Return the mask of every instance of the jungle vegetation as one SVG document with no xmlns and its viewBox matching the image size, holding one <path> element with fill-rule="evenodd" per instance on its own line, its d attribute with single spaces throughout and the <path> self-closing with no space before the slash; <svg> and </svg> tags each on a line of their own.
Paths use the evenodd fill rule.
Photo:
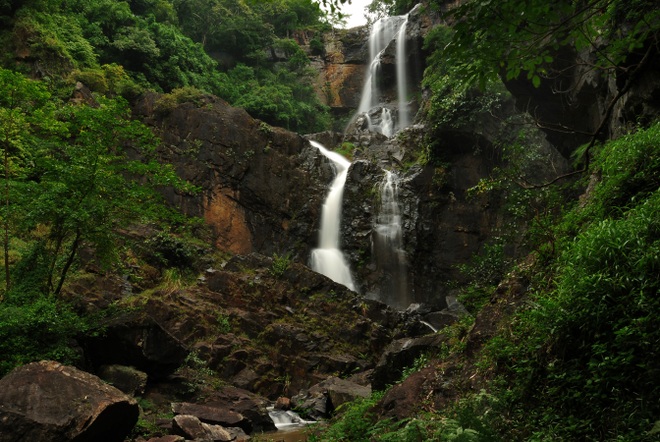
<svg viewBox="0 0 660 442">
<path fill-rule="evenodd" d="M 163 183 L 194 192 L 152 156 L 156 140 L 142 124 L 131 120 L 127 102 L 146 89 L 165 92 L 188 87 L 215 94 L 266 122 L 304 133 L 328 128 L 328 112 L 311 89 L 309 60 L 292 37 L 296 32 L 328 30 L 331 23 L 312 0 L 0 0 L 0 108 L 2 268 L 0 295 L 0 374 L 22 363 L 44 358 L 74 362 L 73 336 L 98 332 L 97 319 L 78 313 L 58 297 L 83 248 L 93 245 L 101 265 L 118 265 L 117 231 L 134 223 L 164 223 L 185 228 L 186 222 L 164 208 L 155 189 Z M 521 202 L 532 195 L 547 205 L 530 224 L 531 267 L 502 262 L 497 243 L 475 259 L 473 285 L 462 290 L 475 314 L 509 272 L 523 273 L 529 282 L 525 306 L 486 344 L 476 364 L 477 374 L 487 380 L 480 392 L 465 390 L 460 400 L 443 410 L 430 409 L 421 400 L 419 413 L 403 421 L 375 422 L 370 412 L 383 396 L 383 391 L 348 408 L 327 432 L 314 435 L 315 440 L 348 441 L 451 441 L 564 440 L 653 441 L 660 435 L 660 329 L 656 326 L 660 307 L 660 124 L 642 120 L 623 137 L 611 141 L 601 126 L 577 153 L 581 166 L 571 181 L 553 183 L 543 189 L 517 189 Z M 430 128 L 454 124 L 457 110 L 485 109 L 501 89 L 502 81 L 522 79 L 537 87 L 557 73 L 552 68 L 557 50 L 592 51 L 590 66 L 625 89 L 658 52 L 660 31 L 658 8 L 652 0 L 530 0 L 468 0 L 449 13 L 451 27 L 439 26 L 429 33 L 425 45 L 428 56 L 424 84 L 429 93 L 423 117 Z M 427 358 L 416 368 L 462 358 L 461 331 L 450 330 L 453 346 L 435 358 Z M 75 81 L 84 82 L 95 94 L 99 106 L 78 106 L 68 101 Z M 374 11 L 405 12 L 411 4 L 406 0 L 375 0 Z M 594 181 L 587 201 L 565 200 L 562 186 L 571 186 L 575 194 Z M 445 12 L 446 1 L 429 0 L 427 9 Z M 504 174 L 498 185 L 516 186 L 511 174 Z M 606 121 L 612 108 L 608 104 L 601 121 Z M 426 160 L 438 160 L 431 149 Z"/>
</svg>

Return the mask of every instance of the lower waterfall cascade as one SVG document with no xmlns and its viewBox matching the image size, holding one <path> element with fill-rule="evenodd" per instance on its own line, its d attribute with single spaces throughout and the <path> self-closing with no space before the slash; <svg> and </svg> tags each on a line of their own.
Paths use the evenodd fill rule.
<svg viewBox="0 0 660 442">
<path fill-rule="evenodd" d="M 380 289 L 377 298 L 381 301 L 395 307 L 405 309 L 411 302 L 407 275 L 408 271 L 406 254 L 403 245 L 402 215 L 398 200 L 398 178 L 392 171 L 385 171 L 385 177 L 380 186 L 380 206 L 374 224 L 372 239 L 372 255 L 378 269 L 382 274 Z"/>
<path fill-rule="evenodd" d="M 347 287 L 352 290 L 356 290 L 350 269 L 340 249 L 340 229 L 343 192 L 350 162 L 339 154 L 328 150 L 321 144 L 315 141 L 309 141 L 315 147 L 327 158 L 332 162 L 336 170 L 336 175 L 322 208 L 321 226 L 319 232 L 319 246 L 311 252 L 311 265 L 312 269 Z"/>
</svg>

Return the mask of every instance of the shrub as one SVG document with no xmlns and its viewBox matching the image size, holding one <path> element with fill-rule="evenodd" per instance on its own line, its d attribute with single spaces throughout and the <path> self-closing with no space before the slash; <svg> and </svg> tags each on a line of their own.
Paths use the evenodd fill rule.
<svg viewBox="0 0 660 442">
<path fill-rule="evenodd" d="M 93 329 L 94 320 L 80 317 L 68 306 L 51 297 L 40 297 L 32 302 L 20 303 L 20 296 L 15 294 L 12 298 L 0 304 L 0 352 L 3 356 L 0 360 L 0 376 L 5 374 L 16 366 L 44 359 L 51 359 L 67 364 L 73 364 L 79 361 L 81 355 L 75 343 L 75 338 L 84 334 L 88 336 L 92 333 L 99 332 Z"/>
</svg>

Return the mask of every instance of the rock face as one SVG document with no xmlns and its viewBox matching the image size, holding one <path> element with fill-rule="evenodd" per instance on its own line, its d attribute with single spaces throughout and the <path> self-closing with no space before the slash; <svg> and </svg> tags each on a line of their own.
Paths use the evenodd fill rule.
<svg viewBox="0 0 660 442">
<path fill-rule="evenodd" d="M 346 376 L 372 367 L 383 349 L 392 338 L 413 335 L 419 330 L 419 325 L 381 303 L 360 298 L 355 293 L 302 265 L 291 262 L 282 274 L 273 274 L 274 259 L 258 254 L 233 257 L 223 268 L 211 269 L 194 286 L 175 290 L 157 290 L 140 300 L 134 298 L 137 312 L 110 323 L 104 336 L 89 340 L 84 343 L 91 366 L 118 364 L 134 366 L 148 374 L 150 381 L 176 384 L 195 394 L 207 385 L 202 379 L 209 370 L 240 391 L 248 390 L 273 400 L 282 395 L 292 395 L 335 374 Z M 222 401 L 203 389 L 208 399 L 202 404 L 239 413 L 251 421 L 253 430 L 265 425 L 266 418 L 251 414 L 232 405 L 232 400 Z M 152 347 L 151 337 L 156 329 L 166 345 Z M 233 401 L 255 403 L 237 393 Z M 188 395 L 178 401 L 190 402 Z"/>
<path fill-rule="evenodd" d="M 391 343 L 385 350 L 380 360 L 371 375 L 371 384 L 373 389 L 378 390 L 382 390 L 400 380 L 404 369 L 413 366 L 415 359 L 426 352 L 437 351 L 448 338 L 440 334 L 433 334 L 421 337 L 401 339 Z"/>
<path fill-rule="evenodd" d="M 162 110 L 162 96 L 148 93 L 134 107 L 134 114 L 153 128 L 163 141 L 159 155 L 163 161 L 173 164 L 180 177 L 201 188 L 201 193 L 194 195 L 167 193 L 168 201 L 188 215 L 203 217 L 214 229 L 216 248 L 234 253 L 248 253 L 257 251 L 268 255 L 286 250 L 301 259 L 307 259 L 307 255 L 316 240 L 316 230 L 325 187 L 332 177 L 332 170 L 327 164 L 327 160 L 302 137 L 286 130 L 269 126 L 250 117 L 244 110 L 231 107 L 221 100 L 210 96 L 200 98 L 199 104 L 184 103 Z"/>
<path fill-rule="evenodd" d="M 52 361 L 42 361 L 17 368 L 0 380 L 0 442 L 63 441 L 89 442 L 98 441 L 123 441 L 137 421 L 138 415 L 138 407 L 136 402 L 118 390 L 90 374 Z"/>
<path fill-rule="evenodd" d="M 325 47 L 324 55 L 313 60 L 313 64 L 320 72 L 316 89 L 322 92 L 318 95 L 338 114 L 347 114 L 358 107 L 361 93 L 365 78 L 366 65 L 368 57 L 368 29 L 364 27 L 358 27 L 347 30 L 337 30 L 323 35 Z"/>
<path fill-rule="evenodd" d="M 332 110 L 336 116 L 348 119 L 360 105 L 360 99 L 369 67 L 369 30 L 366 25 L 346 30 L 336 30 L 323 35 L 325 50 L 322 56 L 312 57 L 312 64 L 319 72 L 316 88 L 320 97 Z M 422 48 L 424 37 L 437 18 L 434 14 L 424 13 L 419 6 L 409 12 L 406 34 L 406 58 L 403 62 L 406 66 L 409 86 L 408 90 L 412 93 L 418 91 L 425 65 Z M 384 80 L 379 85 L 390 102 L 396 100 L 396 71 L 395 62 L 396 44 L 392 43 L 383 53 L 380 67 Z M 416 113 L 417 105 L 413 103 L 412 110 Z"/>
</svg>

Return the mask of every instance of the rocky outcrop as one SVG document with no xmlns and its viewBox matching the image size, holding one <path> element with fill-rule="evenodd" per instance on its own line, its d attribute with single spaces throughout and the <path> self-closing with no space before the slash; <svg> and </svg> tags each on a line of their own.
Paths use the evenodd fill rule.
<svg viewBox="0 0 660 442">
<path fill-rule="evenodd" d="M 530 185 L 542 183 L 570 170 L 567 161 L 548 141 L 544 133 L 533 127 L 533 121 L 516 111 L 512 100 L 504 98 L 492 115 L 487 113 L 471 115 L 466 124 L 438 128 L 432 132 L 422 125 L 413 125 L 389 140 L 359 126 L 359 118 L 346 137 L 358 145 L 354 151 L 355 159 L 349 171 L 345 187 L 342 226 L 342 247 L 351 264 L 361 293 L 383 300 L 383 284 L 391 279 L 384 268 L 378 266 L 374 254 L 374 230 L 380 202 L 379 188 L 385 177 L 384 169 L 396 170 L 398 175 L 397 188 L 407 272 L 407 295 L 389 304 L 404 309 L 411 303 L 427 303 L 435 312 L 447 307 L 446 297 L 453 294 L 449 286 L 442 284 L 448 281 L 463 281 L 465 277 L 458 269 L 458 265 L 466 263 L 491 239 L 493 234 L 507 225 L 508 218 L 503 206 L 505 194 L 500 192 L 470 193 L 483 179 L 490 176 L 496 167 L 503 165 L 502 151 L 498 146 L 522 143 L 526 146 L 525 159 L 519 166 L 520 182 Z M 436 164 L 413 165 L 422 146 L 432 143 Z M 523 253 L 518 242 L 513 241 L 507 245 L 507 254 Z"/>
<path fill-rule="evenodd" d="M 660 94 L 658 50 L 654 42 L 648 42 L 628 56 L 624 66 L 609 70 L 595 68 L 594 53 L 587 49 L 578 52 L 569 47 L 562 47 L 553 54 L 553 61 L 547 69 L 549 73 L 542 80 L 539 87 L 535 87 L 524 75 L 504 83 L 515 98 L 517 107 L 531 115 L 546 134 L 548 139 L 567 159 L 576 148 L 590 141 L 592 137 L 603 140 L 619 137 L 638 125 L 643 126 L 654 120 L 660 113 L 657 98 Z"/>
<path fill-rule="evenodd" d="M 136 401 L 92 375 L 74 368 L 50 361 L 43 361 L 26 365 L 16 369 L 0 380 L 0 441 L 6 442 L 59 441 L 78 441 L 82 442 L 105 441 L 123 441 L 130 431 L 138 418 L 138 407 Z"/>
<path fill-rule="evenodd" d="M 173 426 L 175 431 L 188 439 L 195 440 L 200 440 L 218 442 L 247 441 L 249 438 L 243 431 L 225 428 L 220 425 L 215 425 L 202 422 L 195 416 L 182 414 L 178 415 L 173 418 Z"/>
<path fill-rule="evenodd" d="M 244 429 L 248 433 L 272 431 L 276 429 L 275 425 L 269 415 L 267 408 L 270 405 L 269 401 L 255 394 L 245 390 L 231 386 L 225 386 L 211 392 L 204 398 L 203 405 L 211 408 L 231 411 L 243 417 L 247 420 L 247 424 L 243 425 L 242 421 L 237 426 Z M 203 415 L 200 419 L 204 419 Z"/>
<path fill-rule="evenodd" d="M 440 334 L 431 334 L 423 337 L 401 339 L 393 342 L 385 349 L 379 361 L 371 375 L 371 385 L 374 390 L 384 390 L 388 385 L 392 385 L 400 380 L 405 369 L 413 366 L 417 358 L 424 354 L 429 354 L 440 351 L 441 345 L 447 341 L 447 337 Z"/>
<path fill-rule="evenodd" d="M 347 115 L 359 106 L 360 95 L 363 87 L 368 56 L 368 29 L 364 27 L 358 27 L 347 30 L 334 30 L 323 35 L 325 48 L 323 56 L 312 58 L 312 64 L 319 72 L 316 87 L 319 97 L 338 115 Z"/>
<path fill-rule="evenodd" d="M 329 418 L 337 408 L 346 403 L 351 402 L 357 399 L 369 397 L 371 393 L 371 387 L 360 385 L 351 381 L 335 377 L 331 377 L 311 387 L 309 390 L 302 391 L 291 399 L 292 405 L 304 416 L 315 420 L 319 420 Z"/>
<path fill-rule="evenodd" d="M 147 374 L 132 367 L 117 365 L 107 365 L 99 367 L 98 376 L 105 381 L 127 394 L 132 396 L 141 395 L 144 393 L 146 386 L 148 377 Z"/>
<path fill-rule="evenodd" d="M 201 192 L 193 195 L 166 191 L 168 201 L 187 215 L 203 217 L 214 230 L 216 248 L 234 253 L 248 253 L 257 251 L 268 255 L 288 251 L 301 260 L 306 260 L 310 247 L 316 240 L 316 230 L 325 187 L 332 177 L 331 167 L 322 168 L 327 161 L 299 135 L 266 124 L 252 118 L 242 109 L 232 108 L 220 99 L 209 96 L 200 97 L 197 103 L 188 102 L 166 107 L 161 95 L 147 93 L 134 107 L 134 114 L 154 129 L 163 141 L 158 155 L 162 161 L 173 164 L 179 176 L 200 188 Z"/>
<path fill-rule="evenodd" d="M 381 351 L 394 337 L 413 336 L 420 331 L 420 324 L 378 302 L 364 299 L 342 286 L 300 264 L 290 261 L 283 272 L 275 272 L 275 259 L 252 253 L 246 256 L 236 256 L 222 267 L 211 268 L 192 286 L 175 289 L 159 289 L 140 297 L 131 297 L 126 302 L 134 311 L 131 315 L 116 318 L 108 324 L 106 334 L 85 340 L 86 356 L 92 367 L 116 364 L 133 366 L 146 373 L 152 383 L 170 384 L 172 390 L 180 391 L 185 402 L 204 390 L 210 381 L 209 374 L 220 377 L 227 383 L 274 400 L 279 396 L 294 394 L 333 375 L 347 376 L 373 367 Z"/>
</svg>

